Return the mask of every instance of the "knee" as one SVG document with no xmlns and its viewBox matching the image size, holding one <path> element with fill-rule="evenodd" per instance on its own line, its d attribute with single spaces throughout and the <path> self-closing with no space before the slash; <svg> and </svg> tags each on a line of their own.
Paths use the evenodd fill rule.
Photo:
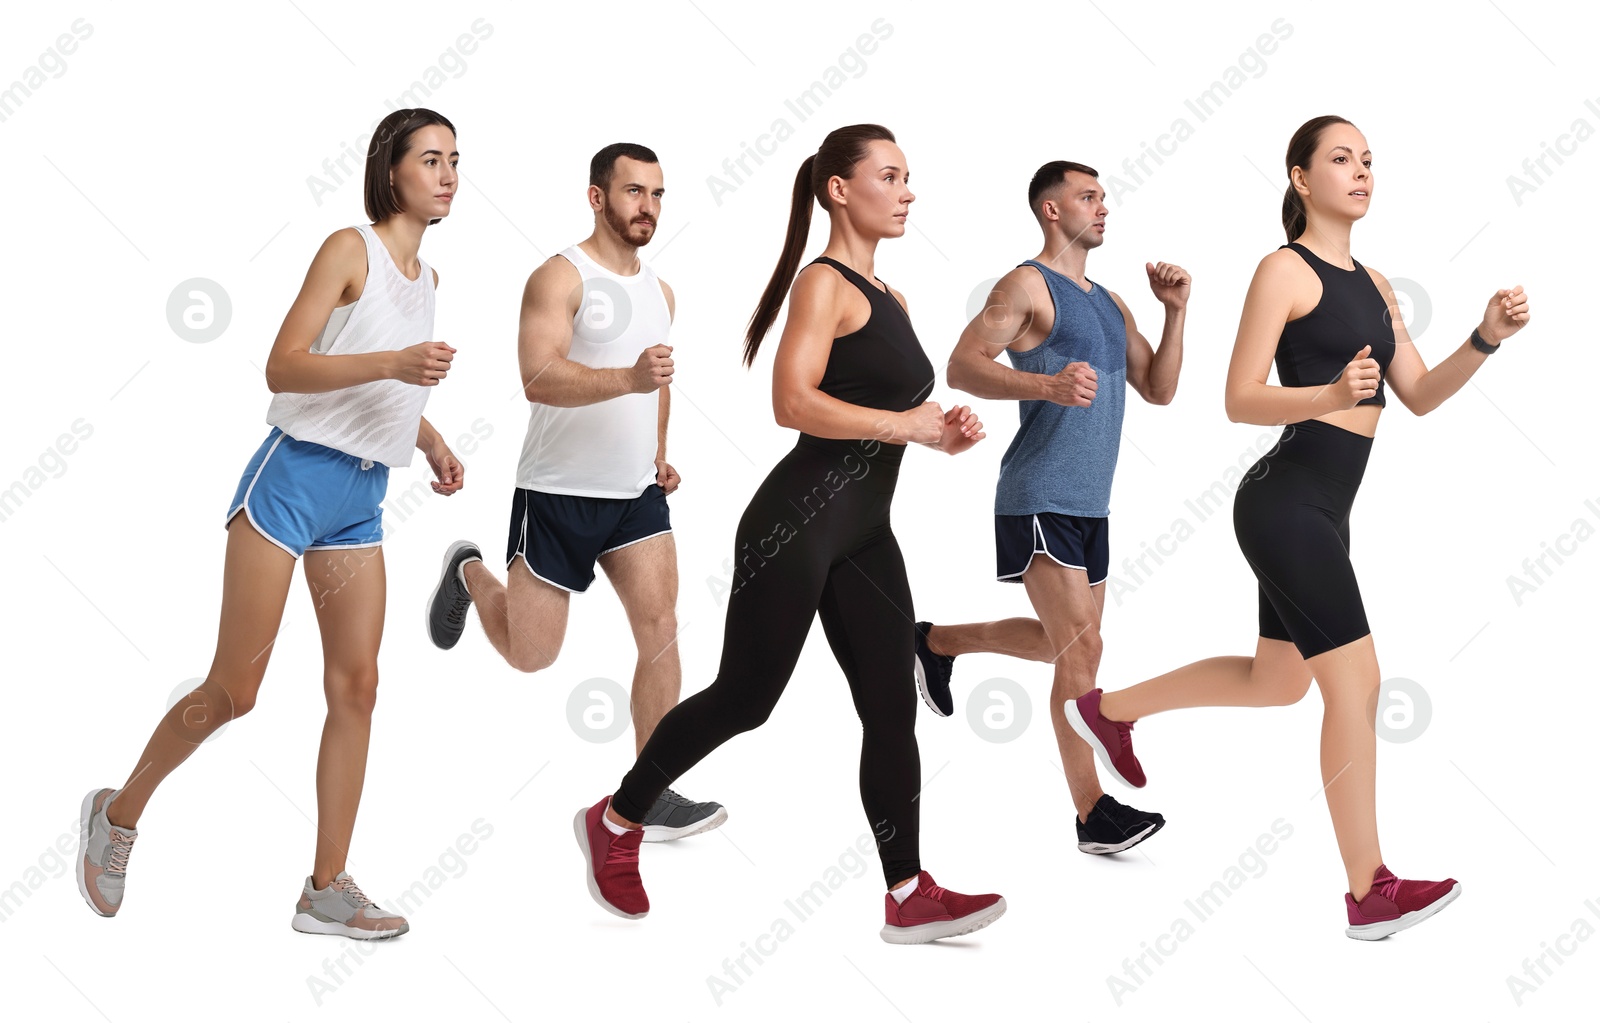
<svg viewBox="0 0 1600 1023">
<path fill-rule="evenodd" d="M 197 690 L 199 703 L 191 702 L 191 714 L 197 712 L 209 712 L 221 724 L 244 715 L 254 708 L 260 684 L 260 678 L 233 682 L 209 682 Z M 195 693 L 185 699 L 196 701 Z"/>
<path fill-rule="evenodd" d="M 1091 621 L 1068 622 L 1065 636 L 1059 640 L 1052 636 L 1051 641 L 1065 643 L 1056 652 L 1056 662 L 1059 672 L 1063 670 L 1071 671 L 1076 665 L 1086 665 L 1093 668 L 1098 666 L 1103 650 L 1103 645 L 1099 627 Z"/>
<path fill-rule="evenodd" d="M 1284 674 L 1263 682 L 1263 706 L 1287 706 L 1297 703 L 1307 695 L 1313 679 L 1309 672 Z"/>
<path fill-rule="evenodd" d="M 329 710 L 361 716 L 370 716 L 375 708 L 378 684 L 378 675 L 376 663 L 356 669 L 328 670 L 324 683 Z"/>
<path fill-rule="evenodd" d="M 522 649 L 513 651 L 507 659 L 511 667 L 520 672 L 527 673 L 534 673 L 545 669 L 551 666 L 555 659 L 554 655 L 537 650 Z"/>
<path fill-rule="evenodd" d="M 638 622 L 635 628 L 635 633 L 640 657 L 646 660 L 654 659 L 671 646 L 676 637 L 678 625 L 674 610 L 669 609 L 663 612 L 649 615 Z"/>
</svg>

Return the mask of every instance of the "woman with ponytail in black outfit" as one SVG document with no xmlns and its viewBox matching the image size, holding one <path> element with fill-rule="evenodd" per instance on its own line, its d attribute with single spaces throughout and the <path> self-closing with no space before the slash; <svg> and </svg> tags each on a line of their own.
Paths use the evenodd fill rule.
<svg viewBox="0 0 1600 1023">
<path fill-rule="evenodd" d="M 955 455 L 984 437 L 978 418 L 965 405 L 945 411 L 927 399 L 936 375 L 912 329 L 902 297 L 871 273 L 877 242 L 903 235 L 910 202 L 907 161 L 886 127 L 856 124 L 830 133 L 797 174 L 784 252 L 747 330 L 743 361 L 751 364 L 787 293 L 791 304 L 773 369 L 773 402 L 777 425 L 801 431 L 797 446 L 770 472 L 742 516 L 734 546 L 735 578 L 730 594 L 719 673 L 713 685 L 681 702 L 663 718 L 616 793 L 577 813 L 574 832 L 588 863 L 588 887 L 601 907 L 626 918 L 641 918 L 649 909 L 638 871 L 639 823 L 664 789 L 723 742 L 766 721 L 794 670 L 813 618 L 820 615 L 827 639 L 849 685 L 863 731 L 859 785 L 888 886 L 883 940 L 911 945 L 969 932 L 990 924 L 1006 910 L 999 895 L 969 896 L 943 889 L 921 867 L 918 849 L 920 764 L 914 729 L 917 695 L 910 681 L 915 619 L 905 568 L 888 516 L 904 445 L 915 442 Z M 821 257 L 800 268 L 814 200 L 828 212 L 832 233 Z"/>
<path fill-rule="evenodd" d="M 1131 746 L 1131 723 L 1159 711 L 1198 706 L 1277 706 L 1300 701 L 1315 678 L 1324 700 L 1321 763 L 1326 798 L 1347 878 L 1348 937 L 1373 940 L 1421 922 L 1458 897 L 1460 883 L 1402 880 L 1387 869 L 1379 847 L 1375 806 L 1376 746 L 1375 712 L 1381 678 L 1373 641 L 1349 556 L 1351 511 L 1389 388 L 1417 416 L 1432 410 L 1459 390 L 1494 351 L 1528 321 L 1528 302 L 1520 286 L 1495 292 L 1479 325 L 1442 364 L 1430 370 L 1411 343 L 1387 279 L 1351 258 L 1350 228 L 1367 213 L 1373 192 L 1372 158 L 1363 135 L 1344 118 L 1323 115 L 1299 127 L 1288 147 L 1283 221 L 1289 243 L 1263 259 L 1248 290 L 1227 380 L 1226 409 L 1232 422 L 1286 426 L 1277 446 L 1247 472 L 1236 493 L 1233 518 L 1238 543 L 1258 581 L 1259 638 L 1255 656 L 1210 657 L 1115 693 L 1093 691 L 1067 705 L 1067 718 L 1118 778 L 1138 788 L 1145 780 Z M 1280 384 L 1265 383 L 1275 360 Z"/>
</svg>

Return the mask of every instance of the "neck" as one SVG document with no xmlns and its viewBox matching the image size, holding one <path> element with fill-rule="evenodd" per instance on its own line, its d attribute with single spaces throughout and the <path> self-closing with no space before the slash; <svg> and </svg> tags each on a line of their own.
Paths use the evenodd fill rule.
<svg viewBox="0 0 1600 1023">
<path fill-rule="evenodd" d="M 417 264 L 417 258 L 423 233 L 428 225 L 426 221 L 412 218 L 402 214 L 388 218 L 372 228 L 389 250 L 397 266 L 407 269 Z"/>
<path fill-rule="evenodd" d="M 1034 260 L 1076 281 L 1086 282 L 1086 265 L 1088 249 L 1058 234 L 1047 234 L 1044 247 Z"/>
<path fill-rule="evenodd" d="M 597 225 L 593 233 L 579 245 L 589 256 L 606 269 L 623 276 L 629 276 L 639 271 L 638 248 L 626 242 L 612 232 Z"/>
<path fill-rule="evenodd" d="M 1350 253 L 1350 238 L 1352 221 L 1342 218 L 1335 219 L 1308 213 L 1306 228 L 1296 240 L 1326 262 L 1344 269 L 1354 269 Z"/>
<path fill-rule="evenodd" d="M 827 245 L 821 254 L 841 262 L 871 282 L 874 278 L 874 264 L 877 239 L 867 237 L 854 230 L 841 218 L 835 218 Z"/>
</svg>

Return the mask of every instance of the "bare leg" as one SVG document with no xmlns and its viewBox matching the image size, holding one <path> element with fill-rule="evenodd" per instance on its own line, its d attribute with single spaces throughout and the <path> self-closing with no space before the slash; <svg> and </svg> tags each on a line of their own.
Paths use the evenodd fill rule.
<svg viewBox="0 0 1600 1023">
<path fill-rule="evenodd" d="M 324 685 L 327 709 L 317 767 L 318 831 L 312 873 L 313 887 L 324 888 L 344 869 L 363 787 L 378 680 L 377 658 L 385 614 L 386 575 L 382 547 L 307 551 L 304 557 L 305 573 L 319 622 L 324 658 Z"/>
<path fill-rule="evenodd" d="M 1049 663 L 1056 652 L 1040 622 L 1035 619 L 1018 617 L 983 623 L 933 626 L 928 631 L 928 647 L 935 654 L 951 656 L 977 652 L 986 652 Z"/>
<path fill-rule="evenodd" d="M 462 570 L 480 622 L 492 645 L 511 666 L 522 672 L 535 672 L 553 664 L 561 648 L 568 619 L 570 593 L 536 578 L 519 554 L 508 567 L 508 584 L 502 584 L 481 561 L 469 561 Z"/>
<path fill-rule="evenodd" d="M 681 688 L 681 668 L 677 641 L 677 623 L 675 612 L 678 584 L 675 542 L 671 533 L 652 537 L 601 555 L 599 563 L 615 589 L 627 613 L 637 647 L 638 657 L 631 687 L 631 708 L 636 744 L 636 755 L 641 752 L 660 719 L 678 702 Z"/>
<path fill-rule="evenodd" d="M 1044 557 L 1034 559 L 1022 578 L 1052 647 L 1055 670 L 1050 702 L 1052 723 L 1071 795 L 1080 821 L 1084 821 L 1103 793 L 1096 771 L 1094 753 L 1067 722 L 1064 709 L 1066 702 L 1093 690 L 1102 652 L 1100 625 L 1104 586 L 1090 587 L 1084 570 L 1063 567 Z"/>
<path fill-rule="evenodd" d="M 1325 795 L 1348 880 L 1350 894 L 1358 901 L 1370 890 L 1373 873 L 1383 861 L 1378 839 L 1375 803 L 1376 771 L 1375 705 L 1381 680 L 1373 640 L 1370 635 L 1315 657 L 1309 661 L 1325 703 L 1321 747 L 1321 766 Z"/>
<path fill-rule="evenodd" d="M 229 523 L 218 639 L 213 661 L 203 685 L 176 703 L 158 723 L 131 774 L 107 811 L 107 818 L 115 827 L 134 829 L 157 786 L 216 729 L 252 708 L 276 637 L 295 564 L 294 557 L 256 531 L 242 512 Z"/>
<path fill-rule="evenodd" d="M 1291 642 L 1259 638 L 1255 657 L 1221 656 L 1194 662 L 1136 685 L 1103 695 L 1099 709 L 1110 720 L 1133 721 L 1162 711 L 1201 706 L 1266 707 L 1292 704 L 1304 697 L 1312 681 L 1312 669 Z"/>
</svg>

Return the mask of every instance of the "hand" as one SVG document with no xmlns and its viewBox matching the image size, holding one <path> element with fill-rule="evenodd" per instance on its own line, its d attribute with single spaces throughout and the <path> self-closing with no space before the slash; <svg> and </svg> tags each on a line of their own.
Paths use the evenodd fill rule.
<svg viewBox="0 0 1600 1023">
<path fill-rule="evenodd" d="M 1187 271 L 1175 264 L 1159 263 L 1152 264 L 1147 261 L 1146 268 L 1152 293 L 1168 309 L 1181 309 L 1186 306 L 1190 284 L 1190 277 Z"/>
<path fill-rule="evenodd" d="M 430 483 L 434 493 L 444 496 L 449 496 L 460 490 L 464 484 L 464 468 L 447 446 L 441 441 L 424 451 L 427 461 L 437 480 Z"/>
<path fill-rule="evenodd" d="M 658 344 L 643 351 L 631 370 L 632 392 L 637 393 L 648 393 L 670 384 L 672 379 L 674 363 L 671 357 L 672 348 L 664 344 Z"/>
<path fill-rule="evenodd" d="M 1070 362 L 1060 371 L 1046 379 L 1047 399 L 1059 405 L 1085 407 L 1090 405 L 1097 392 L 1097 373 L 1087 362 Z"/>
<path fill-rule="evenodd" d="M 1362 400 L 1375 395 L 1380 379 L 1380 371 L 1377 361 L 1369 357 L 1371 349 L 1371 344 L 1364 346 L 1345 368 L 1336 388 L 1342 400 L 1341 408 L 1353 408 Z"/>
<path fill-rule="evenodd" d="M 669 495 L 677 489 L 681 482 L 681 478 L 674 468 L 663 459 L 657 459 L 655 463 L 657 472 L 656 479 L 657 485 L 661 486 L 665 494 Z"/>
<path fill-rule="evenodd" d="M 445 377 L 456 349 L 442 342 L 428 341 L 393 352 L 390 376 L 406 383 L 421 386 L 437 386 Z"/>
<path fill-rule="evenodd" d="M 944 414 L 939 403 L 928 401 L 917 407 L 898 414 L 895 420 L 892 435 L 895 440 L 902 440 L 907 443 L 938 444 L 944 434 Z"/>
<path fill-rule="evenodd" d="M 970 448 L 986 436 L 978 416 L 967 406 L 954 406 L 944 415 L 942 435 L 936 447 L 949 454 L 957 454 Z"/>
<path fill-rule="evenodd" d="M 1510 289 L 1499 289 L 1490 300 L 1482 323 L 1478 328 L 1480 336 L 1489 344 L 1496 344 L 1515 333 L 1528 322 L 1529 315 L 1527 298 L 1520 285 Z"/>
</svg>

